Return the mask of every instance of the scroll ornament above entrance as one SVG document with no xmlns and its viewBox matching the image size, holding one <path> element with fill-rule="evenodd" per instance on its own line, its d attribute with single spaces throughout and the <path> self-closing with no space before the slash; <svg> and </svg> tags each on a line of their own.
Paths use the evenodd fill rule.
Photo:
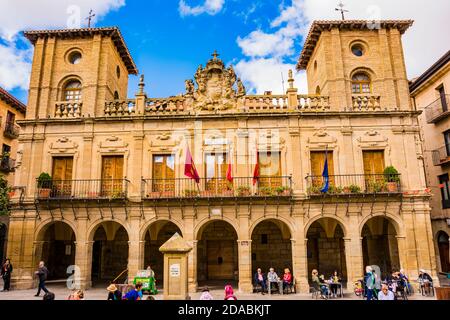
<svg viewBox="0 0 450 320">
<path fill-rule="evenodd" d="M 194 110 L 201 111 L 222 111 L 237 108 L 239 99 L 246 95 L 246 90 L 241 80 L 237 76 L 232 66 L 226 68 L 222 60 L 218 59 L 219 55 L 215 52 L 212 59 L 208 61 L 206 67 L 200 65 L 194 76 L 195 84 L 193 80 L 186 80 L 186 103 L 191 105 Z"/>
</svg>

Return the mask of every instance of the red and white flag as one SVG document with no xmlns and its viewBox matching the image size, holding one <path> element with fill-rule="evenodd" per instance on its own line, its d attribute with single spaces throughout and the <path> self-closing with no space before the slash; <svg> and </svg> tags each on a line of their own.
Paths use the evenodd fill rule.
<svg viewBox="0 0 450 320">
<path fill-rule="evenodd" d="M 187 147 L 186 155 L 185 168 L 185 176 L 194 180 L 198 185 L 200 182 L 200 178 L 197 170 L 194 163 L 189 147 Z"/>
<path fill-rule="evenodd" d="M 260 173 L 259 156 L 259 150 L 257 150 L 257 156 L 256 163 L 253 176 L 253 183 L 254 187 L 259 181 L 260 177 Z"/>
</svg>

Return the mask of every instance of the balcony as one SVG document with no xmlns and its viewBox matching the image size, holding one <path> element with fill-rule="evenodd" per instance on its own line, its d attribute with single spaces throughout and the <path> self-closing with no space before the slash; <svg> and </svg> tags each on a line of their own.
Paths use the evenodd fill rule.
<svg viewBox="0 0 450 320">
<path fill-rule="evenodd" d="M 127 193 L 129 181 L 125 179 L 120 179 L 118 180 L 54 180 L 37 182 L 37 186 L 36 199 L 41 200 L 123 200 L 127 198 Z"/>
<path fill-rule="evenodd" d="M 444 95 L 438 99 L 425 108 L 425 113 L 428 125 L 429 124 L 435 124 L 449 115 L 450 115 L 450 109 L 449 111 L 450 103 L 450 95 Z"/>
<path fill-rule="evenodd" d="M 104 112 L 106 116 L 116 117 L 127 116 L 131 116 L 135 114 L 136 112 L 136 100 L 132 99 L 127 99 L 129 100 L 120 101 L 118 100 L 110 102 L 106 102 Z"/>
<path fill-rule="evenodd" d="M 324 185 L 324 178 L 321 176 L 309 176 L 306 178 L 308 187 L 307 192 L 310 197 L 337 196 L 354 196 L 374 194 L 383 195 L 390 195 L 401 194 L 401 186 L 400 175 L 388 175 L 381 174 L 377 175 L 338 175 L 330 176 L 330 185 L 327 193 L 322 193 L 321 191 Z"/>
<path fill-rule="evenodd" d="M 435 166 L 439 166 L 450 163 L 450 145 L 446 145 L 432 152 L 433 163 Z"/>
<path fill-rule="evenodd" d="M 374 111 L 381 110 L 381 98 L 380 96 L 368 95 L 354 95 L 352 98 L 352 106 L 353 110 L 368 111 Z"/>
<path fill-rule="evenodd" d="M 4 131 L 4 136 L 7 138 L 12 139 L 16 139 L 19 137 L 20 131 L 20 127 L 14 123 L 12 122 L 7 122 Z"/>
<path fill-rule="evenodd" d="M 82 107 L 83 103 L 80 101 L 67 101 L 65 102 L 60 102 L 56 103 L 55 112 L 55 118 L 60 118 L 64 119 L 71 118 L 80 118 L 81 116 Z"/>
<path fill-rule="evenodd" d="M 2 157 L 0 161 L 0 172 L 5 173 L 10 173 L 15 171 L 15 166 L 16 160 L 12 159 L 8 157 Z"/>
<path fill-rule="evenodd" d="M 275 177 L 265 178 L 261 177 L 258 183 L 254 186 L 252 177 L 244 177 L 242 178 L 234 178 L 232 183 L 224 178 L 214 179 L 202 179 L 198 185 L 194 180 L 186 178 L 174 179 L 143 179 L 142 184 L 142 198 L 147 200 L 168 199 L 191 199 L 232 198 L 288 198 L 292 197 L 292 177 Z"/>
</svg>

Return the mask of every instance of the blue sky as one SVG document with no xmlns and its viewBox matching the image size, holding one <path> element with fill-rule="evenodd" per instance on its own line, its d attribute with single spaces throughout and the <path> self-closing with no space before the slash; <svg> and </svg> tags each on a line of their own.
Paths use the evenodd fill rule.
<svg viewBox="0 0 450 320">
<path fill-rule="evenodd" d="M 86 25 L 85 18 L 91 8 L 96 12 L 95 27 L 119 26 L 140 72 L 146 75 L 146 91 L 150 97 L 162 97 L 176 95 L 184 91 L 184 80 L 192 78 L 199 64 L 205 64 L 214 50 L 218 50 L 225 62 L 233 65 L 250 93 L 261 93 L 267 90 L 282 94 L 281 72 L 286 79 L 288 69 L 293 69 L 302 48 L 302 44 L 311 22 L 316 19 L 340 19 L 340 14 L 334 10 L 339 0 L 151 0 L 147 1 L 129 0 L 13 0 L 2 0 L 2 18 L 0 26 L 0 85 L 26 103 L 33 49 L 21 35 L 21 30 L 65 28 Z M 415 19 L 415 24 L 404 37 L 404 45 L 408 74 L 412 78 L 419 75 L 450 48 L 447 41 L 443 41 L 439 34 L 448 29 L 448 21 L 450 17 L 450 0 L 433 0 L 433 6 L 423 6 L 423 0 L 345 0 L 346 8 L 351 11 L 347 14 L 347 19 Z M 304 73 L 295 73 L 295 79 L 301 93 L 306 93 L 306 78 Z M 137 88 L 138 77 L 130 76 L 129 97 L 133 96 Z"/>
</svg>

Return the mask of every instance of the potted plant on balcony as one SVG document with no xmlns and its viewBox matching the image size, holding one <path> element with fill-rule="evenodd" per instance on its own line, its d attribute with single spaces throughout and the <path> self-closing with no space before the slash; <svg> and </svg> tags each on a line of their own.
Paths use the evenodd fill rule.
<svg viewBox="0 0 450 320">
<path fill-rule="evenodd" d="M 274 194 L 273 188 L 269 187 L 261 187 L 259 190 L 260 195 L 265 196 L 273 196 Z"/>
<path fill-rule="evenodd" d="M 373 181 L 369 181 L 368 186 L 369 191 L 373 193 L 381 193 L 385 191 L 386 189 L 386 184 L 384 181 L 374 180 Z"/>
<path fill-rule="evenodd" d="M 228 187 L 228 188 L 222 190 L 221 192 L 222 196 L 227 197 L 233 197 L 234 195 L 234 190 L 232 188 Z"/>
<path fill-rule="evenodd" d="M 398 188 L 400 180 L 399 175 L 399 173 L 394 166 L 388 166 L 384 171 L 384 176 L 385 178 L 387 191 L 390 193 L 394 193 L 398 192 Z"/>
<path fill-rule="evenodd" d="M 237 188 L 237 192 L 239 197 L 243 197 L 250 196 L 251 192 L 249 191 L 251 190 L 250 187 L 246 186 L 241 186 Z"/>
<path fill-rule="evenodd" d="M 52 187 L 52 177 L 47 173 L 41 173 L 39 177 L 38 178 L 38 182 L 39 198 L 44 199 L 45 199 L 49 198 L 51 193 Z"/>
<path fill-rule="evenodd" d="M 350 184 L 349 189 L 352 194 L 357 194 L 361 193 L 361 187 L 360 187 L 356 185 L 351 185 Z"/>
<path fill-rule="evenodd" d="M 290 196 L 291 194 L 291 188 L 286 186 L 283 186 L 276 188 L 276 193 L 280 196 Z"/>
<path fill-rule="evenodd" d="M 316 195 L 321 194 L 321 191 L 322 187 L 316 186 L 311 186 L 313 187 L 309 187 L 307 191 L 308 193 L 308 194 L 312 195 Z"/>
<path fill-rule="evenodd" d="M 193 198 L 197 197 L 199 193 L 198 194 L 198 190 L 192 189 L 186 189 L 184 192 L 185 197 L 192 198 Z"/>
</svg>

